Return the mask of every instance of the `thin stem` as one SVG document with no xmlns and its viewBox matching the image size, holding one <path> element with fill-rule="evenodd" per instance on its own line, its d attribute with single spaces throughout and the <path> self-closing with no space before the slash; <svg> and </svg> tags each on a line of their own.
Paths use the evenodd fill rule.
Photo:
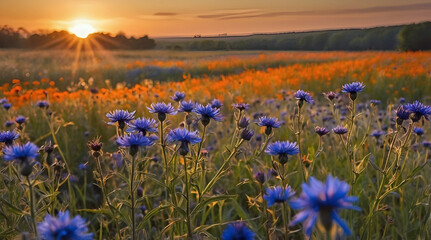
<svg viewBox="0 0 431 240">
<path fill-rule="evenodd" d="M 162 150 L 163 158 L 165 167 L 164 172 L 165 185 L 167 189 L 166 192 L 166 201 L 168 201 L 169 197 L 169 186 L 168 188 L 169 182 L 169 175 L 168 166 L 168 162 L 166 154 L 166 147 L 164 139 L 164 128 L 163 121 L 160 121 L 160 142 Z"/>
<path fill-rule="evenodd" d="M 32 223 L 33 227 L 36 237 L 36 239 L 38 234 L 35 217 L 35 213 L 34 198 L 33 185 L 30 180 L 29 176 L 26 176 L 29 188 L 30 196 L 30 207 Z"/>
<path fill-rule="evenodd" d="M 185 156 L 183 156 L 184 163 L 185 179 L 185 183 L 186 191 L 185 195 L 186 199 L 186 221 L 188 233 L 187 232 L 187 237 L 188 239 L 192 239 L 192 231 L 190 215 L 190 206 L 189 191 L 190 193 L 189 184 L 188 173 L 187 164 L 187 160 Z"/>
<path fill-rule="evenodd" d="M 198 171 L 197 170 L 197 167 L 201 153 L 202 146 L 205 139 L 206 129 L 207 129 L 207 125 L 204 125 L 202 134 L 201 141 L 199 143 L 198 148 L 197 155 L 194 168 L 194 172 Z"/>
<path fill-rule="evenodd" d="M 269 240 L 270 238 L 269 230 L 268 226 L 269 224 L 269 220 L 267 208 L 267 203 L 265 199 L 264 198 L 264 191 L 263 184 L 259 183 L 260 187 L 261 194 L 262 200 L 262 211 L 263 217 L 265 221 L 264 222 L 265 234 L 266 240 Z"/>
<path fill-rule="evenodd" d="M 287 212 L 286 202 L 283 202 L 282 207 L 282 220 L 284 225 L 285 231 L 285 240 L 288 240 L 289 230 L 287 217 L 287 213 L 286 210 Z"/>
<path fill-rule="evenodd" d="M 115 208 L 113 207 L 107 194 L 106 185 L 104 181 L 104 178 L 101 166 L 100 160 L 100 156 L 95 158 L 96 162 L 97 162 L 96 166 L 99 173 L 101 185 L 103 195 L 108 206 L 111 212 L 112 216 L 115 220 L 114 220 L 117 232 L 119 232 L 119 228 L 116 216 L 114 210 Z M 121 240 L 121 237 L 120 238 Z"/>
<path fill-rule="evenodd" d="M 135 165 L 135 156 L 132 156 L 131 168 L 130 179 L 130 187 L 131 205 L 131 211 L 132 229 L 132 240 L 135 240 L 136 238 L 135 233 L 136 235 L 135 228 L 135 198 L 134 183 Z"/>
<path fill-rule="evenodd" d="M 307 179 L 305 171 L 304 166 L 302 159 L 301 142 L 301 107 L 298 106 L 297 126 L 298 127 L 297 138 L 298 147 L 299 151 L 298 160 L 299 167 L 301 168 L 301 172 L 303 180 L 305 183 Z"/>
</svg>

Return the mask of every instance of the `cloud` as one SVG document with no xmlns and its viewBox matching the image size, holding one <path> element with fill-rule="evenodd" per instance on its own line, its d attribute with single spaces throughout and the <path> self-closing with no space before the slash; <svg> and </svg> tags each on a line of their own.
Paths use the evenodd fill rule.
<svg viewBox="0 0 431 240">
<path fill-rule="evenodd" d="M 205 14 L 196 16 L 199 18 L 210 19 L 221 19 L 233 17 L 232 18 L 238 17 L 241 18 L 242 16 L 246 16 L 252 14 L 259 14 L 257 15 L 264 13 L 260 10 L 256 9 L 236 9 L 234 10 L 230 10 L 218 11 Z"/>
<path fill-rule="evenodd" d="M 178 13 L 170 12 L 159 12 L 152 14 L 155 16 L 173 16 L 178 15 Z"/>
<path fill-rule="evenodd" d="M 310 16 L 329 15 L 360 14 L 381 13 L 385 13 L 401 11 L 410 11 L 427 10 L 431 10 L 431 3 L 420 3 L 416 4 L 411 4 L 392 6 L 381 6 L 364 8 L 350 9 L 336 9 L 332 10 L 310 11 L 293 11 L 271 12 L 253 12 L 231 13 L 221 13 L 209 15 L 201 15 L 197 17 L 201 18 L 210 18 L 222 20 L 242 19 L 247 18 L 275 17 L 278 16 Z"/>
</svg>

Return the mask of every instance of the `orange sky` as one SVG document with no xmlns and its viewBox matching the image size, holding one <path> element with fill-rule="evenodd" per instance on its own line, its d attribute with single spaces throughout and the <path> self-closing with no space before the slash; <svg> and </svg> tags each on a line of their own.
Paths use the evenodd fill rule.
<svg viewBox="0 0 431 240">
<path fill-rule="evenodd" d="M 5 1 L 1 0 L 0 5 L 0 25 L 9 25 L 15 27 L 24 27 L 29 30 L 46 29 L 69 29 L 75 19 L 83 19 L 100 31 L 116 33 L 122 31 L 129 35 L 137 36 L 147 34 L 151 37 L 170 36 L 192 36 L 196 34 L 209 35 L 224 33 L 229 35 L 268 32 L 280 32 L 359 27 L 367 27 L 408 23 L 431 20 L 431 1 L 421 0 L 305 0 L 162 0 L 65 0 L 21 0 Z"/>
</svg>

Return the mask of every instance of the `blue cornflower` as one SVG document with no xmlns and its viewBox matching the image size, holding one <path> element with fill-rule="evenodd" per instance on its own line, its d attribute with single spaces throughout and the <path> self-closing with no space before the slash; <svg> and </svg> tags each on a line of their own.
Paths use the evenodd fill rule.
<svg viewBox="0 0 431 240">
<path fill-rule="evenodd" d="M 380 105 L 381 101 L 379 100 L 370 100 L 370 105 L 372 106 L 376 106 Z"/>
<path fill-rule="evenodd" d="M 371 134 L 371 136 L 375 137 L 377 139 L 381 137 L 383 135 L 385 135 L 385 132 L 381 130 L 374 130 Z"/>
<path fill-rule="evenodd" d="M 129 134 L 119 138 L 116 141 L 117 144 L 123 147 L 126 147 L 130 148 L 130 153 L 132 156 L 136 154 L 140 146 L 141 147 L 145 147 L 153 145 L 154 143 L 151 138 L 146 137 L 141 133 L 135 133 L 133 134 Z"/>
<path fill-rule="evenodd" d="M 242 139 L 246 141 L 250 141 L 251 139 L 254 135 L 254 131 L 251 129 L 246 128 L 244 129 L 243 129 L 240 135 Z"/>
<path fill-rule="evenodd" d="M 180 155 L 185 155 L 189 152 L 189 148 L 188 145 L 191 144 L 195 144 L 201 142 L 201 138 L 199 137 L 198 136 L 198 131 L 190 132 L 187 129 L 183 128 L 177 128 L 170 131 L 167 136 L 167 141 L 170 142 L 180 142 L 181 144 L 179 150 Z"/>
<path fill-rule="evenodd" d="M 250 230 L 247 226 L 246 224 L 241 221 L 242 222 L 238 222 L 230 224 L 229 224 L 223 232 L 221 238 L 223 240 L 253 240 L 255 235 L 255 233 Z"/>
<path fill-rule="evenodd" d="M 423 141 L 422 143 L 423 147 L 428 148 L 430 148 L 431 146 L 431 142 L 427 141 Z"/>
<path fill-rule="evenodd" d="M 189 113 L 193 111 L 195 107 L 195 103 L 189 100 L 190 101 L 181 101 L 180 106 L 178 110 L 180 112 L 185 112 Z"/>
<path fill-rule="evenodd" d="M 423 104 L 418 101 L 413 102 L 415 103 L 410 104 L 406 104 L 405 107 L 406 110 L 412 114 L 410 116 L 413 122 L 417 122 L 418 121 L 423 117 L 428 120 L 428 115 L 431 115 L 431 106 L 427 106 Z"/>
<path fill-rule="evenodd" d="M 231 105 L 240 111 L 248 110 L 249 108 L 249 104 L 242 103 L 239 103 Z"/>
<path fill-rule="evenodd" d="M 333 99 L 337 98 L 338 96 L 338 94 L 337 94 L 332 91 L 331 91 L 327 93 L 323 93 L 323 94 L 328 100 L 333 101 Z"/>
<path fill-rule="evenodd" d="M 163 122 L 166 118 L 166 114 L 173 115 L 175 115 L 177 112 L 173 106 L 169 103 L 169 105 L 163 102 L 161 103 L 151 104 L 151 108 L 147 107 L 150 113 L 157 113 L 159 121 Z"/>
<path fill-rule="evenodd" d="M 46 240 L 57 240 L 61 239 L 74 240 L 93 240 L 93 233 L 88 233 L 88 228 L 85 221 L 82 217 L 78 215 L 71 219 L 70 220 L 69 211 L 63 212 L 60 211 L 58 214 L 58 219 L 48 214 L 46 214 L 44 221 L 38 224 L 37 228 L 39 232 L 41 239 Z"/>
<path fill-rule="evenodd" d="M 3 104 L 8 102 L 9 101 L 5 98 L 1 98 L 0 100 L 0 104 Z"/>
<path fill-rule="evenodd" d="M 9 121 L 9 120 L 5 122 L 5 126 L 6 128 L 10 127 L 14 125 L 14 122 L 13 121 Z"/>
<path fill-rule="evenodd" d="M 200 115 L 202 124 L 205 126 L 209 124 L 210 120 L 212 119 L 216 121 L 221 121 L 223 120 L 223 116 L 220 114 L 220 110 L 215 108 L 212 108 L 210 104 L 204 106 L 200 104 L 199 103 L 193 111 L 194 112 Z"/>
<path fill-rule="evenodd" d="M 319 136 L 323 136 L 329 133 L 329 130 L 328 129 L 324 127 L 319 127 L 317 126 L 315 127 L 315 131 Z"/>
<path fill-rule="evenodd" d="M 0 132 L 0 142 L 2 142 L 6 144 L 7 145 L 11 145 L 15 139 L 17 139 L 19 137 L 19 133 L 14 130 L 12 131 L 4 131 Z"/>
<path fill-rule="evenodd" d="M 350 231 L 348 225 L 341 218 L 338 214 L 340 209 L 351 209 L 359 211 L 362 210 L 358 207 L 353 205 L 353 202 L 358 201 L 358 198 L 354 196 L 347 196 L 350 189 L 350 186 L 345 182 L 328 175 L 325 185 L 313 177 L 310 177 L 309 184 L 303 183 L 302 186 L 302 192 L 299 198 L 295 199 L 290 202 L 291 207 L 296 210 L 302 210 L 295 215 L 290 224 L 292 226 L 304 221 L 304 230 L 306 235 L 310 238 L 314 226 L 319 215 L 322 224 L 328 232 L 331 228 L 334 220 L 344 231 L 348 235 L 350 235 Z"/>
<path fill-rule="evenodd" d="M 296 142 L 282 141 L 284 142 L 278 141 L 275 142 L 268 145 L 265 151 L 268 154 L 273 156 L 278 155 L 279 159 L 280 164 L 285 164 L 288 160 L 288 155 L 295 155 L 299 153 L 299 149 Z"/>
<path fill-rule="evenodd" d="M 78 169 L 81 170 L 87 170 L 88 168 L 87 164 L 85 163 L 81 163 L 80 165 L 79 163 Z"/>
<path fill-rule="evenodd" d="M 211 103 L 211 107 L 214 108 L 220 109 L 222 106 L 223 105 L 220 100 L 216 99 L 213 99 Z"/>
<path fill-rule="evenodd" d="M 413 131 L 419 136 L 422 136 L 424 134 L 424 130 L 422 128 L 418 127 L 414 127 Z"/>
<path fill-rule="evenodd" d="M 342 135 L 348 132 L 347 128 L 346 128 L 342 126 L 338 126 L 332 129 L 332 130 L 335 134 Z"/>
<path fill-rule="evenodd" d="M 279 203 L 288 202 L 290 198 L 291 198 L 295 195 L 295 191 L 289 186 L 287 186 L 284 190 L 282 187 L 278 186 L 279 187 L 266 188 L 266 193 L 263 198 L 267 200 L 268 206 L 269 207 L 273 206 L 275 203 Z"/>
<path fill-rule="evenodd" d="M 349 93 L 351 99 L 353 102 L 356 98 L 357 96 L 357 93 L 363 91 L 363 90 L 365 87 L 362 82 L 351 82 L 353 83 L 344 84 L 342 87 L 342 92 L 347 93 Z"/>
<path fill-rule="evenodd" d="M 15 118 L 15 120 L 19 125 L 23 124 L 26 120 L 26 117 L 24 116 L 19 116 Z"/>
<path fill-rule="evenodd" d="M 107 123 L 111 125 L 114 124 L 117 122 L 120 129 L 124 129 L 124 128 L 126 124 L 127 123 L 134 119 L 134 115 L 136 111 L 130 112 L 130 113 L 126 110 L 115 110 L 115 111 L 107 113 L 106 115 L 109 119 L 111 121 Z"/>
<path fill-rule="evenodd" d="M 281 126 L 282 122 L 280 121 L 278 121 L 278 119 L 274 117 L 272 118 L 265 116 L 258 118 L 258 120 L 257 125 L 262 127 L 266 127 L 265 132 L 268 135 L 272 134 L 271 133 L 273 128 L 278 128 Z"/>
<path fill-rule="evenodd" d="M 400 125 L 402 124 L 404 120 L 408 120 L 410 116 L 410 112 L 404 109 L 403 105 L 399 106 L 396 112 L 397 118 L 396 117 L 396 122 L 399 126 Z"/>
<path fill-rule="evenodd" d="M 37 101 L 36 106 L 38 106 L 40 108 L 49 108 L 50 105 L 49 104 L 46 100 L 39 100 L 41 101 Z"/>
<path fill-rule="evenodd" d="M 131 122 L 127 123 L 128 127 L 129 128 L 125 131 L 128 132 L 141 132 L 145 137 L 147 133 L 152 132 L 157 132 L 157 127 L 158 125 L 155 119 L 147 118 L 137 118 L 137 119 Z"/>
<path fill-rule="evenodd" d="M 18 144 L 7 146 L 3 149 L 4 159 L 7 161 L 15 160 L 19 160 L 22 162 L 20 163 L 26 162 L 31 159 L 38 157 L 38 153 L 39 149 L 36 145 L 30 142 L 25 143 L 27 144 L 21 145 Z"/>
<path fill-rule="evenodd" d="M 310 94 L 309 93 L 302 90 L 298 90 L 294 95 L 295 97 L 298 101 L 298 106 L 301 107 L 302 107 L 304 101 L 313 105 L 314 101 Z"/>
<path fill-rule="evenodd" d="M 179 102 L 183 100 L 186 96 L 187 95 L 183 92 L 175 92 L 174 96 L 171 97 L 172 100 L 176 102 Z"/>
<path fill-rule="evenodd" d="M 10 109 L 12 105 L 9 103 L 6 103 L 2 104 L 2 105 L 5 110 L 9 110 Z"/>
</svg>

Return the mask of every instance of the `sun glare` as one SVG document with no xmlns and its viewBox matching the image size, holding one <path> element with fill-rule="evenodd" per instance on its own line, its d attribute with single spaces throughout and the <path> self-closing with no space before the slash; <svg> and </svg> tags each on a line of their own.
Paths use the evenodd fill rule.
<svg viewBox="0 0 431 240">
<path fill-rule="evenodd" d="M 96 30 L 94 27 L 89 24 L 85 23 L 80 23 L 72 26 L 68 31 L 74 34 L 78 37 L 81 38 L 85 38 L 90 34 L 95 32 Z"/>
</svg>

